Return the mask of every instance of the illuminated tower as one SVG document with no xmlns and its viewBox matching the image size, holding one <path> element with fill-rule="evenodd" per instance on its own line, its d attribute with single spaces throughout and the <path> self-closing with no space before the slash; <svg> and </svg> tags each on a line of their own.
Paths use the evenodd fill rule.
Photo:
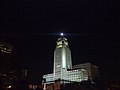
<svg viewBox="0 0 120 90">
<path fill-rule="evenodd" d="M 54 63 L 53 78 L 55 80 L 60 79 L 64 79 L 64 81 L 67 77 L 67 71 L 68 69 L 72 69 L 72 63 L 71 56 L 71 52 L 69 48 L 67 39 L 63 36 L 63 35 L 62 33 L 60 39 L 59 37 L 56 43 L 56 47 L 54 51 Z"/>
</svg>

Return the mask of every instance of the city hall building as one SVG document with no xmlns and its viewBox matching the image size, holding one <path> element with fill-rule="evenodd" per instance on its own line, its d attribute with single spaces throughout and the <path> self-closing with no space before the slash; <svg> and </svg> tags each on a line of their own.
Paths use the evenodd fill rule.
<svg viewBox="0 0 120 90">
<path fill-rule="evenodd" d="M 69 81 L 72 82 L 78 82 L 85 81 L 89 80 L 94 81 L 94 79 L 99 78 L 99 74 L 98 67 L 94 65 L 93 65 L 90 63 L 85 63 L 72 66 L 71 49 L 70 51 L 69 45 L 67 39 L 63 36 L 61 36 L 56 42 L 56 46 L 54 52 L 54 60 L 53 73 L 43 75 L 44 81 L 43 80 L 44 88 L 45 90 L 45 85 L 49 84 L 54 83 L 55 80 L 61 80 L 66 81 L 63 83 L 69 83 Z"/>
</svg>

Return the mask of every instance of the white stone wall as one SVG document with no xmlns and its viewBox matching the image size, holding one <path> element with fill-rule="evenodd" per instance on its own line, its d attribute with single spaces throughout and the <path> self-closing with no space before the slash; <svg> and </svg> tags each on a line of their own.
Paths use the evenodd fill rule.
<svg viewBox="0 0 120 90">
<path fill-rule="evenodd" d="M 46 82 L 53 81 L 54 81 L 53 78 L 53 74 L 46 74 L 42 77 L 47 80 L 46 81 Z"/>
</svg>

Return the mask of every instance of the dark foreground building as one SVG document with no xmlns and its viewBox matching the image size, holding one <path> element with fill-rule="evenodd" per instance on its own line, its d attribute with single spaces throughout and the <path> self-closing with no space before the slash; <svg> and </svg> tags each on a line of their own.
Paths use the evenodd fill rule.
<svg viewBox="0 0 120 90">
<path fill-rule="evenodd" d="M 99 83 L 95 83 L 91 82 L 91 80 L 79 82 L 73 82 L 61 80 L 56 80 L 55 82 L 50 84 L 46 84 L 45 88 L 43 85 L 43 90 L 107 90 L 107 86 L 105 86 Z M 60 83 L 63 82 L 62 84 Z"/>
<path fill-rule="evenodd" d="M 14 59 L 16 62 L 14 50 L 12 49 L 14 49 L 12 44 L 7 43 L 3 42 L 0 42 L 0 90 L 6 90 L 10 89 L 15 90 L 26 90 L 25 87 L 27 86 L 26 82 L 27 78 L 26 80 L 27 76 L 27 69 L 19 68 L 18 70 L 18 66 L 15 66 L 11 64 L 14 62 Z M 19 88 L 21 89 L 18 89 Z"/>
</svg>

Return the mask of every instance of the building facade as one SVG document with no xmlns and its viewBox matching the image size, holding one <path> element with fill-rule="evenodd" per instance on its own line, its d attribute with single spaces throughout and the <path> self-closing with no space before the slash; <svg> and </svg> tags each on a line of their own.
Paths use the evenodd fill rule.
<svg viewBox="0 0 120 90">
<path fill-rule="evenodd" d="M 85 63 L 81 64 L 75 65 L 71 68 L 76 69 L 85 69 L 87 71 L 89 80 L 93 81 L 93 82 L 100 79 L 98 67 L 94 65 L 93 65 L 90 63 Z"/>
</svg>

